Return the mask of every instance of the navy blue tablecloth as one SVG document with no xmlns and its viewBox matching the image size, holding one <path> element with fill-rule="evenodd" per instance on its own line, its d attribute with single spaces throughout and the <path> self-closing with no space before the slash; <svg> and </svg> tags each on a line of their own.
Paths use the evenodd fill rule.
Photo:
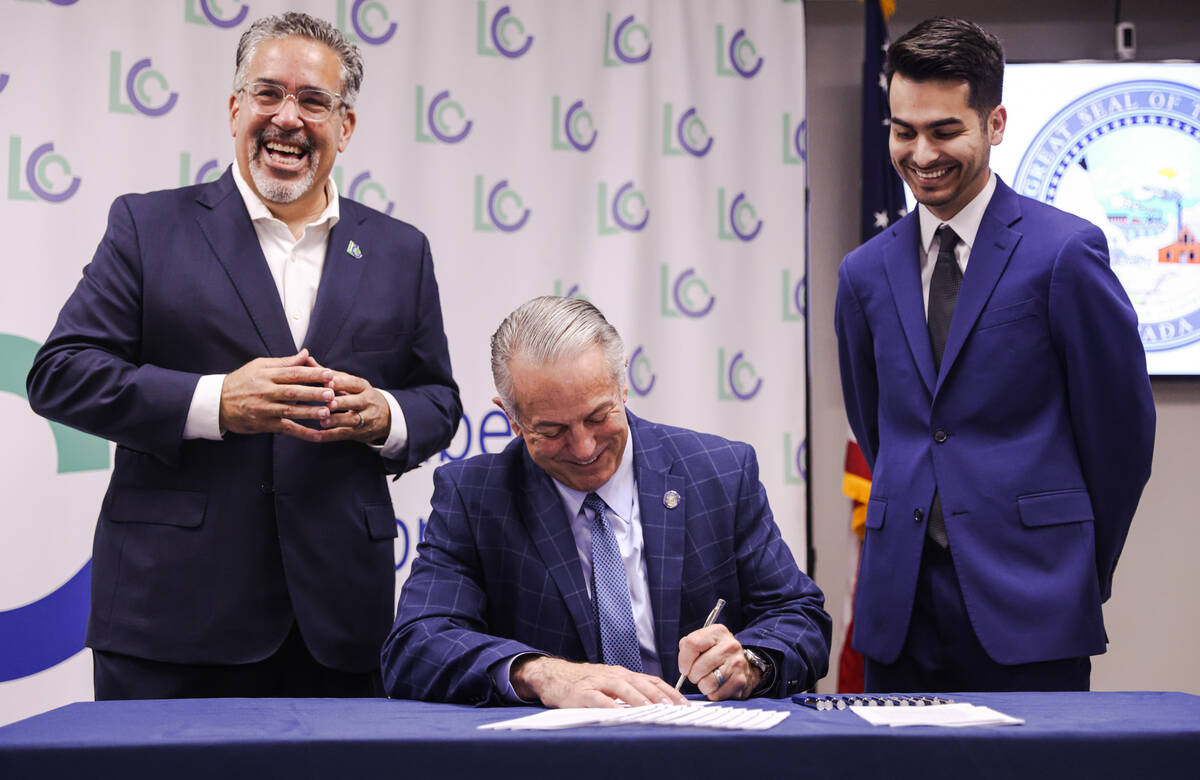
<svg viewBox="0 0 1200 780">
<path fill-rule="evenodd" d="M 1200 777 L 1200 697 L 1177 692 L 954 694 L 955 699 L 989 706 L 1027 721 L 1024 726 L 874 728 L 849 711 L 815 711 L 781 700 L 759 700 L 734 705 L 788 710 L 792 714 L 779 725 L 761 733 L 658 726 L 591 727 L 551 732 L 478 731 L 478 725 L 530 713 L 532 709 L 488 709 L 387 700 L 283 699 L 223 699 L 76 703 L 0 728 L 0 778 L 255 778 L 520 778 L 565 777 L 571 780 L 650 778 L 923 778 L 1086 778 Z"/>
</svg>

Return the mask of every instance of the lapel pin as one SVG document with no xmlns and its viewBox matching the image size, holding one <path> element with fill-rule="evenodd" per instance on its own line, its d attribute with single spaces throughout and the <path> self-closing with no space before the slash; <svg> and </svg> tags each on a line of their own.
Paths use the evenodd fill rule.
<svg viewBox="0 0 1200 780">
<path fill-rule="evenodd" d="M 673 490 L 670 490 L 663 495 L 663 505 L 668 509 L 674 509 L 679 505 L 681 497 L 677 491 Z"/>
<path fill-rule="evenodd" d="M 357 259 L 361 259 L 363 255 L 361 248 L 352 240 L 350 240 L 346 249 L 347 254 Z"/>
</svg>

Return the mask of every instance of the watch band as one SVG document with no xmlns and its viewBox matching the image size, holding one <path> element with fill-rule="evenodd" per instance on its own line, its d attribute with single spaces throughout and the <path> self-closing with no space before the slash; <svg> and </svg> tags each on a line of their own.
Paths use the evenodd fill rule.
<svg viewBox="0 0 1200 780">
<path fill-rule="evenodd" d="M 743 654 L 749 664 L 759 670 L 761 678 L 753 693 L 758 693 L 768 688 L 773 684 L 774 678 L 774 667 L 770 658 L 748 647 L 743 647 Z"/>
</svg>

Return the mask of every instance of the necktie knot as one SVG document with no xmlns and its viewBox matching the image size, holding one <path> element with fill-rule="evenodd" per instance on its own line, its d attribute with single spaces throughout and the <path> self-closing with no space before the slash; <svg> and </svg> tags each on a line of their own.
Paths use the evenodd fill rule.
<svg viewBox="0 0 1200 780">
<path fill-rule="evenodd" d="M 960 239 L 950 225 L 943 223 L 936 229 L 935 236 L 939 243 L 939 257 L 944 252 L 953 252 Z"/>
<path fill-rule="evenodd" d="M 604 517 L 606 504 L 594 491 L 586 495 L 582 504 L 594 513 L 597 520 L 603 521 L 607 518 Z"/>
</svg>

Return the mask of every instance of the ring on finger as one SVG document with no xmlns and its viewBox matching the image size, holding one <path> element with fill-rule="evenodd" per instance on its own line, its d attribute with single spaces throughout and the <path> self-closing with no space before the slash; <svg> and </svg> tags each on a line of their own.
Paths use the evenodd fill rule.
<svg viewBox="0 0 1200 780">
<path fill-rule="evenodd" d="M 357 421 L 354 427 L 356 428 L 360 428 L 365 424 L 365 420 L 361 411 L 357 411 Z"/>
<path fill-rule="evenodd" d="M 725 681 L 725 677 L 720 667 L 718 667 L 713 670 L 712 674 L 717 682 L 718 688 L 722 686 Z"/>
</svg>

